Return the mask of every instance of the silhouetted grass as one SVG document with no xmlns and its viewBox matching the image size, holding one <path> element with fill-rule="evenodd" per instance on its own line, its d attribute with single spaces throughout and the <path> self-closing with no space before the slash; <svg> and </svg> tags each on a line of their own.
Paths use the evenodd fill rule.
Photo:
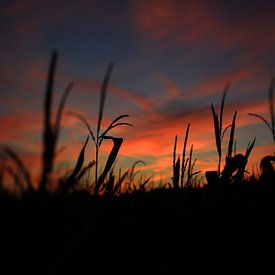
<svg viewBox="0 0 275 275">
<path fill-rule="evenodd" d="M 249 142 L 244 154 L 237 153 L 233 148 L 235 141 L 235 129 L 237 125 L 237 111 L 234 112 L 231 125 L 223 128 L 223 115 L 228 84 L 224 90 L 219 115 L 211 103 L 217 151 L 219 157 L 217 171 L 209 175 L 215 183 L 223 184 L 207 185 L 203 188 L 194 188 L 194 178 L 200 171 L 194 171 L 193 143 L 188 154 L 187 150 L 190 124 L 187 125 L 183 142 L 182 156 L 177 156 L 177 135 L 174 143 L 172 188 L 162 187 L 145 189 L 152 179 L 144 177 L 136 167 L 139 163 L 145 165 L 144 161 L 137 161 L 125 172 L 115 175 L 114 167 L 123 139 L 108 135 L 112 129 L 121 125 L 132 126 L 120 121 L 129 115 L 121 115 L 115 118 L 106 129 L 102 130 L 102 122 L 107 89 L 113 67 L 113 63 L 109 65 L 101 87 L 98 120 L 95 134 L 84 116 L 78 113 L 69 112 L 82 122 L 88 130 L 89 134 L 80 150 L 74 169 L 58 180 L 58 186 L 53 193 L 47 192 L 51 180 L 64 105 L 73 84 L 68 85 L 61 99 L 54 124 L 52 120 L 52 100 L 57 57 L 57 53 L 53 53 L 50 64 L 44 103 L 44 117 L 42 167 L 39 190 L 34 190 L 30 172 L 22 160 L 12 148 L 3 145 L 2 150 L 6 157 L 14 163 L 14 168 L 2 160 L 0 164 L 0 225 L 1 259 L 0 274 L 85 274 L 89 273 L 102 274 L 106 273 L 133 274 L 229 274 L 254 272 L 259 268 L 259 274 L 274 273 L 273 256 L 271 252 L 274 246 L 274 224 L 273 217 L 275 186 L 274 156 L 270 155 L 264 157 L 260 163 L 261 173 L 259 179 L 252 177 L 244 178 L 247 161 L 255 144 L 255 138 Z M 112 140 L 113 146 L 102 173 L 98 176 L 99 150 L 102 142 L 108 139 Z M 18 198 L 4 191 L 5 174 L 10 176 L 17 187 L 31 191 L 23 192 L 22 196 Z M 86 172 L 95 166 L 94 191 L 77 188 Z M 90 136 L 95 146 L 95 160 L 84 166 L 85 152 Z M 230 132 L 224 169 L 221 171 L 223 137 L 229 128 Z M 274 129 L 274 119 L 271 114 L 270 129 Z M 274 99 L 269 94 L 269 103 Z M 274 113 L 272 106 L 269 112 Z"/>
<path fill-rule="evenodd" d="M 115 161 L 123 141 L 123 139 L 107 135 L 111 130 L 119 126 L 125 125 L 128 126 L 132 126 L 134 125 L 124 122 L 118 122 L 122 119 L 127 117 L 130 115 L 120 115 L 113 120 L 105 130 L 101 134 L 101 126 L 103 115 L 107 90 L 108 85 L 114 65 L 113 63 L 110 63 L 108 67 L 104 78 L 102 83 L 100 95 L 99 110 L 98 121 L 97 123 L 96 134 L 93 133 L 92 128 L 89 123 L 81 114 L 73 112 L 68 112 L 68 114 L 73 116 L 79 119 L 87 128 L 91 136 L 95 146 L 95 175 L 94 190 L 95 194 L 98 194 L 103 185 L 107 175 L 110 171 Z M 101 145 L 104 140 L 113 140 L 113 147 L 109 155 L 102 174 L 98 177 L 99 154 L 99 150 Z"/>
</svg>

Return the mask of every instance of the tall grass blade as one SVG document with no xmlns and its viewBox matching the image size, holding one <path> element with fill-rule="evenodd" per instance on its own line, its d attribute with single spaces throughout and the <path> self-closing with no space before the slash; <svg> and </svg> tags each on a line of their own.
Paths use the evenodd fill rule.
<svg viewBox="0 0 275 275">
<path fill-rule="evenodd" d="M 99 138 L 99 134 L 102 120 L 103 115 L 104 105 L 105 102 L 107 89 L 110 78 L 114 65 L 114 63 L 110 63 L 108 67 L 102 84 L 100 96 L 99 114 L 98 120 L 97 131 L 97 139 Z"/>
<path fill-rule="evenodd" d="M 173 154 L 173 167 L 175 167 L 176 163 L 176 154 L 177 140 L 177 134 L 175 137 L 174 147 Z"/>
<path fill-rule="evenodd" d="M 230 85 L 228 82 L 225 86 L 223 93 L 221 106 L 220 109 L 220 115 L 219 128 L 220 134 L 222 131 L 222 127 L 223 115 L 224 105 L 225 99 L 229 89 Z"/>
<path fill-rule="evenodd" d="M 230 137 L 228 145 L 228 149 L 227 158 L 231 159 L 232 157 L 233 147 L 234 139 L 235 129 L 236 121 L 237 111 L 234 112 L 236 113 L 234 113 L 231 126 Z"/>
<path fill-rule="evenodd" d="M 186 149 L 188 138 L 190 126 L 190 123 L 188 123 L 188 127 L 187 125 L 185 136 L 183 150 L 182 154 L 182 158 L 181 175 L 181 188 L 183 187 L 183 183 L 185 171 L 185 161 Z"/>
<path fill-rule="evenodd" d="M 76 181 L 76 179 L 78 175 L 81 171 L 84 162 L 85 154 L 85 150 L 89 140 L 89 136 L 87 136 L 86 140 L 79 154 L 77 162 L 75 167 L 73 171 L 66 181 L 65 185 L 64 185 L 63 189 L 67 190 L 71 188 Z"/>
<path fill-rule="evenodd" d="M 41 191 L 44 191 L 53 167 L 54 152 L 53 135 L 53 131 L 51 123 L 52 107 L 52 99 L 53 93 L 54 79 L 57 61 L 58 56 L 56 50 L 52 54 L 48 73 L 48 77 L 46 87 L 44 103 L 44 120 L 43 141 L 43 145 L 42 166 L 42 170 L 40 182 L 40 187 Z"/>
<path fill-rule="evenodd" d="M 192 143 L 190 150 L 189 159 L 188 172 L 187 181 L 185 187 L 188 187 L 189 186 L 191 181 L 192 167 L 192 159 L 193 149 L 193 145 Z"/>
<path fill-rule="evenodd" d="M 274 104 L 274 90 L 275 80 L 275 76 L 274 76 L 271 81 L 268 94 L 269 108 L 271 120 L 271 128 L 273 137 L 273 141 L 275 144 L 275 121 Z"/>
<path fill-rule="evenodd" d="M 255 136 L 254 139 L 251 141 L 249 143 L 246 150 L 245 157 L 247 160 L 255 144 L 256 138 Z"/>
<path fill-rule="evenodd" d="M 216 146 L 218 153 L 219 157 L 221 157 L 221 141 L 220 130 L 218 117 L 216 112 L 215 111 L 213 104 L 211 102 L 211 107 L 213 118 L 214 124 L 215 136 Z"/>
<path fill-rule="evenodd" d="M 173 180 L 173 185 L 175 189 L 179 189 L 179 185 L 180 171 L 180 157 L 178 157 L 176 163 L 174 167 Z"/>
<path fill-rule="evenodd" d="M 54 138 L 54 142 L 57 142 L 59 134 L 61 122 L 62 116 L 64 109 L 65 103 L 69 95 L 69 94 L 73 87 L 73 83 L 69 83 L 65 89 L 60 101 L 59 104 L 57 112 L 56 119 L 54 127 L 54 134 L 53 132 Z"/>
</svg>

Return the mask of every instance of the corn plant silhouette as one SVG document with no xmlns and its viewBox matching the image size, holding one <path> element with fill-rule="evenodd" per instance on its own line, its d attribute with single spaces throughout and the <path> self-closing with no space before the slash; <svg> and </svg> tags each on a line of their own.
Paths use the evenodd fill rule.
<svg viewBox="0 0 275 275">
<path fill-rule="evenodd" d="M 85 117 L 80 114 L 76 112 L 67 112 L 67 114 L 75 117 L 81 121 L 85 125 L 88 130 L 91 137 L 94 143 L 95 149 L 95 177 L 94 190 L 95 194 L 98 194 L 108 173 L 113 165 L 115 161 L 123 141 L 123 138 L 119 138 L 107 135 L 111 130 L 119 126 L 125 125 L 132 127 L 134 125 L 124 122 L 119 122 L 123 119 L 130 116 L 126 114 L 120 115 L 113 120 L 105 130 L 101 134 L 101 126 L 102 122 L 105 103 L 108 84 L 110 80 L 111 74 L 114 67 L 114 63 L 110 63 L 108 67 L 102 83 L 100 95 L 99 110 L 97 125 L 95 135 L 89 123 L 85 118 Z M 98 177 L 99 157 L 99 151 L 101 145 L 104 140 L 113 140 L 113 147 L 109 155 L 102 174 Z"/>
</svg>

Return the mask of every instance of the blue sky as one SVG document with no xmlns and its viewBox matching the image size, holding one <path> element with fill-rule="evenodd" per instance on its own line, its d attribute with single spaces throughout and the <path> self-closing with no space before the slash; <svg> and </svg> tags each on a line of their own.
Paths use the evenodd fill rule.
<svg viewBox="0 0 275 275">
<path fill-rule="evenodd" d="M 144 173 L 154 176 L 157 181 L 161 176 L 167 181 L 171 176 L 172 151 L 175 134 L 179 135 L 182 142 L 186 124 L 191 123 L 189 146 L 194 143 L 194 153 L 197 158 L 197 168 L 203 171 L 216 168 L 217 160 L 210 103 L 219 104 L 224 86 L 230 81 L 231 85 L 226 101 L 225 116 L 225 126 L 230 124 L 234 111 L 238 110 L 236 139 L 238 152 L 243 153 L 248 142 L 256 135 L 257 140 L 248 167 L 259 164 L 260 158 L 275 151 L 271 135 L 266 127 L 258 120 L 246 114 L 253 111 L 269 119 L 267 93 L 270 81 L 275 71 L 275 29 L 274 16 L 275 6 L 273 1 L 180 1 L 173 0 L 137 1 L 45 1 L 24 0 L 20 1 L 0 1 L 0 33 L 2 38 L 0 48 L 0 82 L 1 100 L 0 121 L 1 129 L 0 142 L 14 144 L 29 165 L 39 164 L 39 152 L 41 148 L 42 104 L 47 69 L 51 52 L 55 48 L 59 53 L 55 95 L 56 103 L 68 81 L 73 81 L 75 85 L 67 103 L 66 110 L 81 112 L 92 124 L 96 122 L 98 107 L 98 93 L 107 65 L 113 61 L 115 65 L 107 97 L 104 124 L 119 114 L 130 114 L 128 121 L 133 124 L 134 128 L 122 127 L 114 131 L 114 135 L 125 137 L 117 165 L 127 170 L 137 159 L 145 161 Z M 64 163 L 73 164 L 87 131 L 74 119 L 64 115 L 62 136 L 60 142 L 66 149 L 58 161 Z M 102 164 L 110 148 L 107 143 L 102 152 Z M 91 143 L 87 161 L 94 159 Z M 226 138 L 224 144 L 226 149 Z"/>
</svg>

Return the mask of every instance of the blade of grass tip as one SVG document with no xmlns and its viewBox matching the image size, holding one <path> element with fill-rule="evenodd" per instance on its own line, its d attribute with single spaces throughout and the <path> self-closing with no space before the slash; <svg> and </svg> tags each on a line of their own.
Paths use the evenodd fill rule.
<svg viewBox="0 0 275 275">
<path fill-rule="evenodd" d="M 225 99 L 229 89 L 230 85 L 228 82 L 225 86 L 223 93 L 221 106 L 220 109 L 220 119 L 219 123 L 220 122 L 219 126 L 220 136 L 222 132 L 222 123 L 223 117 L 224 105 Z"/>
<path fill-rule="evenodd" d="M 183 187 L 183 182 L 185 171 L 185 161 L 186 149 L 188 138 L 190 126 L 190 123 L 188 123 L 188 127 L 187 125 L 185 136 L 183 149 L 182 156 L 182 160 L 181 175 L 181 187 Z"/>
<path fill-rule="evenodd" d="M 230 137 L 228 145 L 228 151 L 227 155 L 230 160 L 232 157 L 233 147 L 234 139 L 235 129 L 236 121 L 237 111 L 234 112 L 236 113 L 234 113 L 231 126 Z"/>
<path fill-rule="evenodd" d="M 103 114 L 104 106 L 106 95 L 108 85 L 112 71 L 114 67 L 114 63 L 110 63 L 108 67 L 104 78 L 103 81 L 100 94 L 100 98 L 99 113 L 97 129 L 97 143 L 98 141 L 101 124 Z"/>
<path fill-rule="evenodd" d="M 95 137 L 89 123 L 88 122 L 85 118 L 85 117 L 80 114 L 76 112 L 68 111 L 67 113 L 66 111 L 66 115 L 68 115 L 74 117 L 78 119 L 85 125 L 89 132 L 91 136 L 93 141 L 94 141 L 94 142 L 96 146 L 96 142 Z"/>
<path fill-rule="evenodd" d="M 249 143 L 246 150 L 245 157 L 247 160 L 255 144 L 256 138 L 255 136 L 254 138 L 251 143 L 250 141 Z"/>
<path fill-rule="evenodd" d="M 274 75 L 271 81 L 268 94 L 269 108 L 271 120 L 271 125 L 273 137 L 273 141 L 275 144 L 275 121 L 274 104 L 274 94 L 273 96 L 274 90 L 275 81 L 275 77 Z"/>
<path fill-rule="evenodd" d="M 64 108 L 66 100 L 67 100 L 69 94 L 73 87 L 73 83 L 71 82 L 70 82 L 65 89 L 63 93 L 60 101 L 59 104 L 57 112 L 56 119 L 54 127 L 54 131 L 53 136 L 54 134 L 54 139 L 55 143 L 57 142 L 59 134 L 61 121 Z"/>
<path fill-rule="evenodd" d="M 52 105 L 53 88 L 54 84 L 54 79 L 57 61 L 58 55 L 56 51 L 53 51 L 51 58 L 48 74 L 44 102 L 44 118 L 43 141 L 43 145 L 42 166 L 42 170 L 40 182 L 40 186 L 41 190 L 44 190 L 47 182 L 48 182 L 48 177 L 52 170 L 53 160 L 54 156 L 53 147 L 53 131 L 51 123 Z"/>
<path fill-rule="evenodd" d="M 113 164 L 114 163 L 119 151 L 122 144 L 123 140 L 122 138 L 116 138 L 108 136 L 105 136 L 104 139 L 111 139 L 113 142 L 113 147 L 109 155 L 104 169 L 101 175 L 96 183 L 95 189 L 96 195 L 100 189 L 100 187 L 103 183 L 105 179 Z"/>
<path fill-rule="evenodd" d="M 31 190 L 33 189 L 33 185 L 32 183 L 30 174 L 27 168 L 25 167 L 24 163 L 21 159 L 16 153 L 14 150 L 7 146 L 2 146 L 3 150 L 7 155 L 8 156 L 12 159 L 21 172 L 29 190 Z"/>
</svg>

